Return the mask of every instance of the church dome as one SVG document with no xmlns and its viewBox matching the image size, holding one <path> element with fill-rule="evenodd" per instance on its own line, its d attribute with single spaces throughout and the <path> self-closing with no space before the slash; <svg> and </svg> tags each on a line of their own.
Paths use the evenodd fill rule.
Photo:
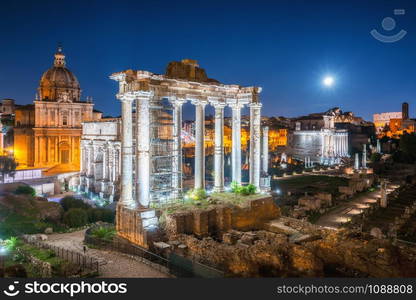
<svg viewBox="0 0 416 300">
<path fill-rule="evenodd" d="M 73 101 L 79 101 L 80 97 L 80 86 L 78 81 L 74 74 L 66 67 L 65 58 L 61 48 L 58 48 L 58 51 L 55 55 L 54 65 L 43 74 L 40 81 L 39 92 L 40 100 L 51 101 L 57 101 L 61 99 L 64 94 L 66 94 L 68 100 Z"/>
</svg>

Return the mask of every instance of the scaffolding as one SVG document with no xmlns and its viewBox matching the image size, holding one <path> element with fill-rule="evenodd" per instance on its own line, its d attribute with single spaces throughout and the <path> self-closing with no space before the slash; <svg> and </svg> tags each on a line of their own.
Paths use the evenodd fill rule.
<svg viewBox="0 0 416 300">
<path fill-rule="evenodd" d="M 174 158 L 177 154 L 174 145 L 174 134 L 173 111 L 173 107 L 167 99 L 163 99 L 156 102 L 152 102 L 150 106 L 150 177 L 150 200 L 153 205 L 163 205 L 171 203 L 174 199 L 178 191 L 174 187 L 173 177 L 178 175 L 173 170 Z"/>
</svg>

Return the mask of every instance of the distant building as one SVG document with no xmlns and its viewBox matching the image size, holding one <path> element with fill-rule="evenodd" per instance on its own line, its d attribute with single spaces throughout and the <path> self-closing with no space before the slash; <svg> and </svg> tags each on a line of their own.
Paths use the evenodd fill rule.
<svg viewBox="0 0 416 300">
<path fill-rule="evenodd" d="M 295 158 L 303 161 L 309 156 L 312 162 L 318 162 L 326 164 L 332 164 L 339 161 L 345 157 L 349 157 L 351 153 L 361 151 L 362 145 L 368 143 L 370 138 L 374 135 L 374 127 L 372 123 L 364 121 L 361 117 L 357 117 L 351 112 L 343 112 L 340 108 L 336 107 L 322 113 L 314 113 L 309 115 L 291 119 L 288 147 L 288 152 Z"/>
<path fill-rule="evenodd" d="M 400 136 L 406 132 L 411 133 L 415 132 L 416 126 L 416 120 L 409 117 L 409 104 L 405 101 L 402 105 L 402 112 L 392 112 L 377 114 L 373 114 L 374 123 L 378 137 L 386 136 L 395 138 Z"/>
<path fill-rule="evenodd" d="M 2 116 L 5 115 L 14 115 L 15 111 L 15 101 L 12 99 L 2 99 L 0 105 L 0 113 Z"/>
<path fill-rule="evenodd" d="M 15 112 L 14 145 L 14 155 L 21 168 L 33 167 L 38 168 L 48 168 L 57 167 L 56 170 L 69 171 L 79 170 L 80 160 L 81 122 L 86 121 L 99 120 L 103 113 L 93 110 L 93 104 L 90 99 L 82 102 L 80 85 L 74 74 L 66 66 L 65 57 L 61 48 L 57 49 L 53 66 L 44 73 L 41 78 L 37 96 L 33 104 L 16 107 Z"/>
<path fill-rule="evenodd" d="M 291 132 L 290 136 L 288 152 L 292 155 L 293 158 L 303 161 L 308 160 L 314 163 L 329 165 L 340 163 L 342 158 L 349 156 L 350 149 L 348 131 L 344 129 L 336 129 L 335 124 L 335 114 L 332 110 L 319 115 L 314 113 L 309 119 L 306 117 L 302 117 L 294 120 L 295 130 Z"/>
<path fill-rule="evenodd" d="M 377 135 L 378 134 L 382 133 L 384 129 L 390 125 L 391 120 L 402 120 L 402 112 L 386 112 L 384 113 L 374 114 L 373 117 L 373 121 L 376 131 Z"/>
<path fill-rule="evenodd" d="M 16 105 L 13 99 L 3 99 L 0 103 L 0 154 L 11 154 L 13 143 L 13 128 L 15 117 L 15 109 Z"/>
</svg>

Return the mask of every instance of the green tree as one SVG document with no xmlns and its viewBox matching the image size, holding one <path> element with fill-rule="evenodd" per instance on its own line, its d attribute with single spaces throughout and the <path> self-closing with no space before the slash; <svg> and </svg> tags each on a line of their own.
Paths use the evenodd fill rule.
<svg viewBox="0 0 416 300">
<path fill-rule="evenodd" d="M 89 222 L 92 223 L 99 221 L 110 223 L 113 223 L 115 218 L 115 214 L 112 210 L 108 209 L 100 208 L 91 208 L 87 210 L 88 218 Z"/>
<path fill-rule="evenodd" d="M 33 197 L 37 196 L 36 195 L 36 191 L 31 186 L 27 185 L 21 185 L 19 186 L 18 186 L 14 193 L 20 195 L 29 195 Z"/>
<path fill-rule="evenodd" d="M 86 210 L 85 210 L 81 208 L 70 208 L 64 215 L 63 220 L 64 224 L 70 227 L 80 227 L 86 225 L 88 222 L 88 216 Z"/>
<path fill-rule="evenodd" d="M 401 136 L 399 144 L 399 149 L 408 157 L 410 161 L 408 162 L 414 162 L 416 158 L 416 136 L 414 133 L 410 134 L 406 133 Z"/>
<path fill-rule="evenodd" d="M 84 200 L 73 198 L 75 197 L 67 196 L 60 200 L 60 203 L 64 210 L 65 211 L 67 211 L 72 208 L 78 208 L 87 209 L 91 208 L 91 206 L 83 201 Z"/>
<path fill-rule="evenodd" d="M 0 157 L 0 172 L 2 180 L 3 184 L 4 183 L 5 177 L 6 175 L 13 176 L 14 176 L 17 165 L 18 165 L 14 158 L 9 156 L 3 156 L 5 155 L 1 156 Z"/>
</svg>

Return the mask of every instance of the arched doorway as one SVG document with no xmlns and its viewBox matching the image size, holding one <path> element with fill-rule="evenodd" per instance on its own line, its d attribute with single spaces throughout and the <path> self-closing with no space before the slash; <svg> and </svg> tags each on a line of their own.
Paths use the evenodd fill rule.
<svg viewBox="0 0 416 300">
<path fill-rule="evenodd" d="M 70 163 L 70 147 L 68 143 L 66 142 L 61 142 L 59 146 L 60 162 L 62 164 L 66 164 Z"/>
</svg>

